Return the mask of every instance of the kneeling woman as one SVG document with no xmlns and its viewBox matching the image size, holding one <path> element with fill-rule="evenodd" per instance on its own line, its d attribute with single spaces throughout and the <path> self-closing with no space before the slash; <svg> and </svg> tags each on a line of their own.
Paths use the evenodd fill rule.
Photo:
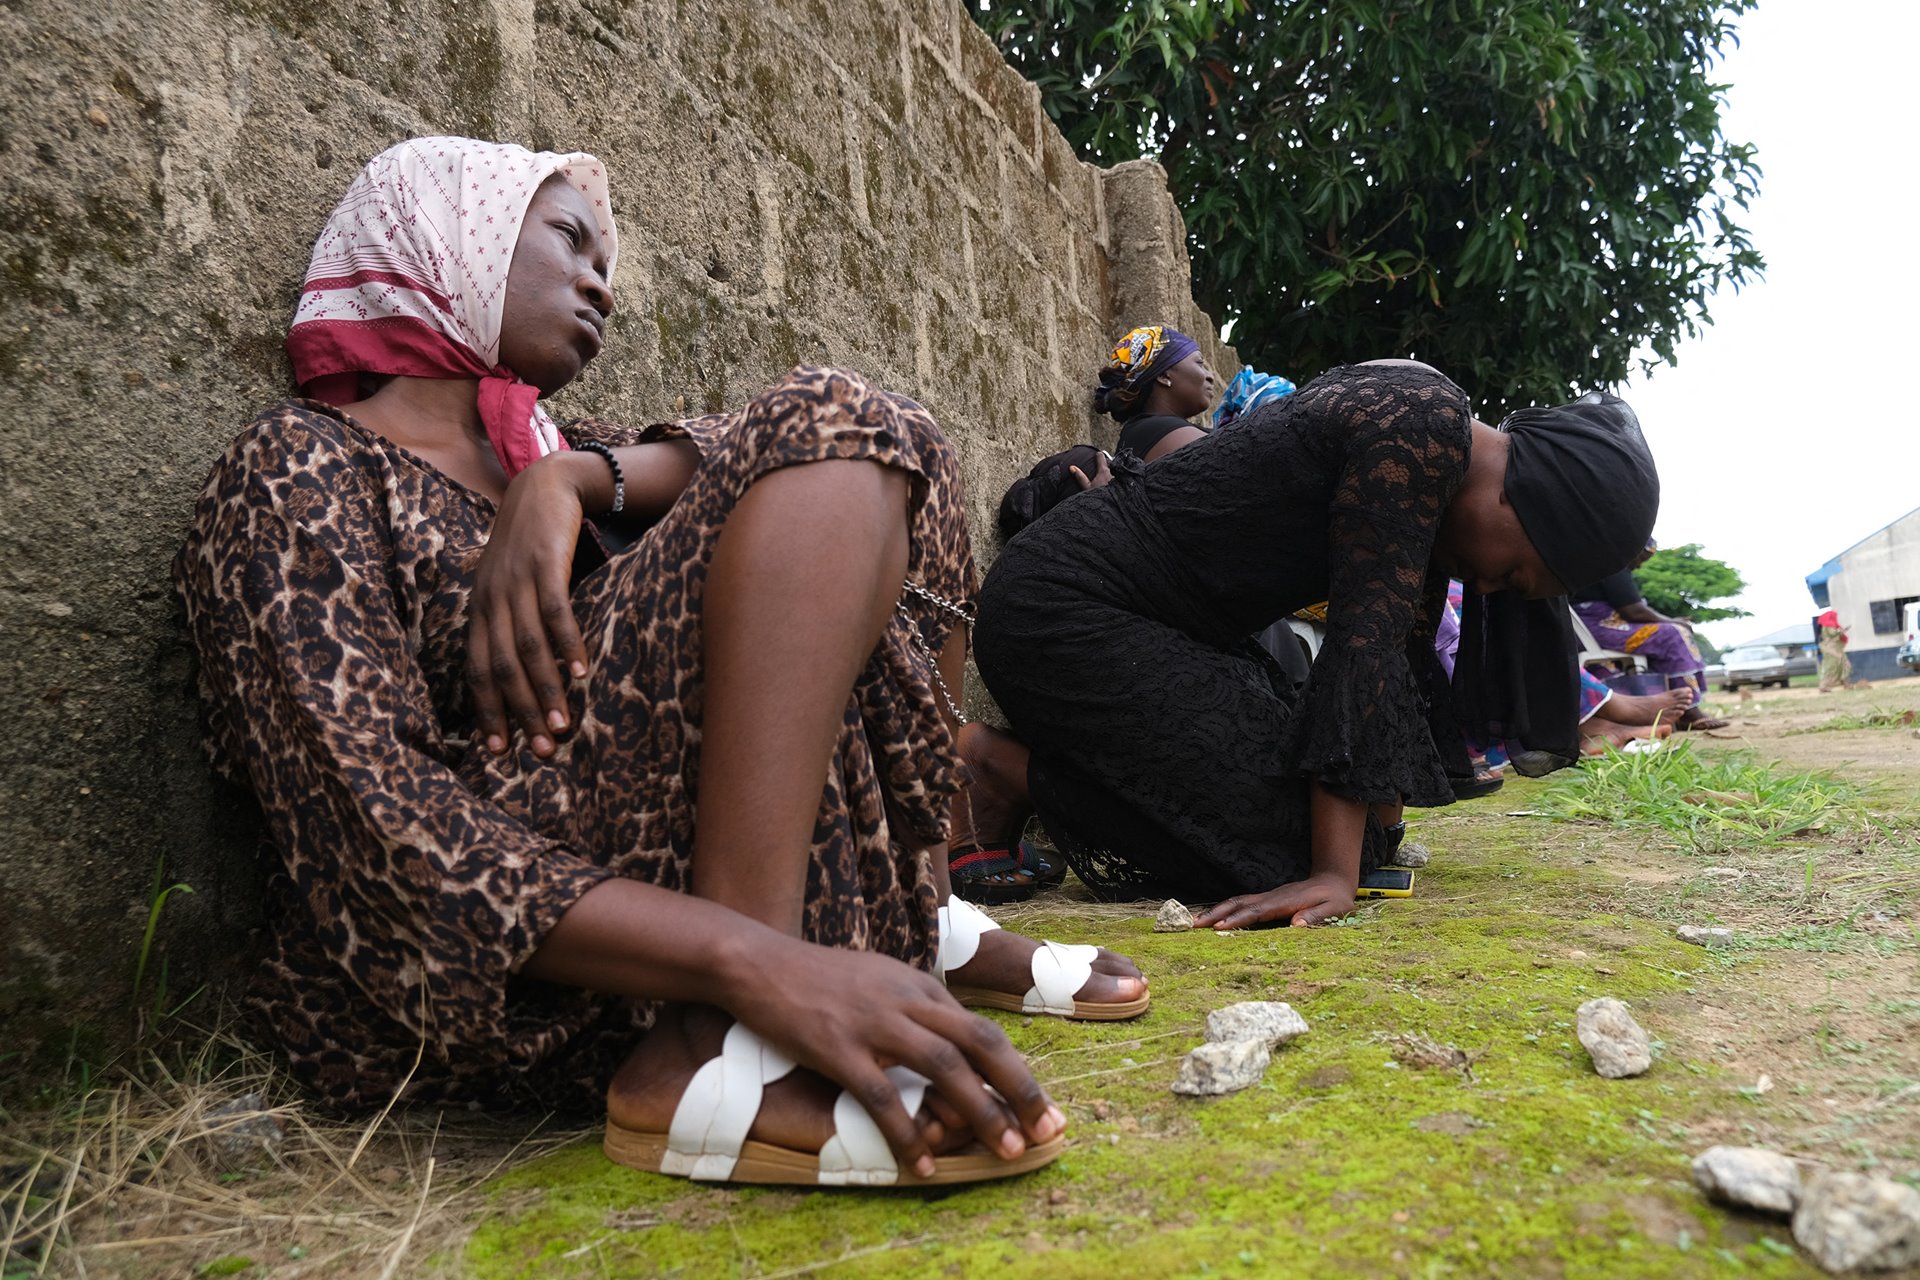
<svg viewBox="0 0 1920 1280">
<path fill-rule="evenodd" d="M 608 1108 L 608 1154 L 639 1166 L 709 1179 L 885 1183 L 997 1176 L 1047 1162 L 1061 1149 L 1062 1119 L 996 1026 L 962 1010 L 936 977 L 947 805 L 963 776 L 932 655 L 958 680 L 964 642 L 952 616 L 901 585 L 952 601 L 970 597 L 972 569 L 952 447 L 920 407 L 845 372 L 801 369 L 738 412 L 637 431 L 589 419 L 559 431 L 538 406 L 600 351 L 617 244 L 602 165 L 592 158 L 437 137 L 397 145 L 361 172 L 318 240 L 288 345 L 305 398 L 267 409 L 215 464 L 174 571 L 197 649 L 215 759 L 259 796 L 278 852 L 271 951 L 249 1003 L 305 1083 L 342 1107 L 418 1098 Z M 993 932 L 952 972 L 973 988 L 1026 990 L 1033 942 Z M 612 512 L 635 540 L 610 555 L 582 515 Z M 1092 999 L 1140 997 L 1138 975 L 1083 977 Z"/>
<path fill-rule="evenodd" d="M 1062 505 L 1009 542 L 983 584 L 974 642 L 979 668 L 1013 733 L 980 733 L 968 746 L 976 819 L 985 827 L 1018 822 L 1028 797 L 1082 879 L 1109 895 L 1221 900 L 1199 922 L 1225 928 L 1264 922 L 1320 923 L 1352 909 L 1358 878 L 1390 853 L 1399 806 L 1448 804 L 1452 778 L 1471 778 L 1460 727 L 1524 744 L 1516 765 L 1535 772 L 1578 757 L 1574 650 L 1563 593 L 1627 564 L 1646 541 L 1657 508 L 1658 480 L 1632 411 L 1616 399 L 1595 396 L 1556 410 L 1522 411 L 1497 430 L 1474 420 L 1462 390 L 1424 364 L 1394 360 L 1334 370 L 1299 392 Z M 1328 600 L 1328 637 L 1298 693 L 1249 638 L 1297 607 Z M 1452 575 L 1470 585 L 1462 651 L 1449 687 L 1432 644 Z"/>
</svg>

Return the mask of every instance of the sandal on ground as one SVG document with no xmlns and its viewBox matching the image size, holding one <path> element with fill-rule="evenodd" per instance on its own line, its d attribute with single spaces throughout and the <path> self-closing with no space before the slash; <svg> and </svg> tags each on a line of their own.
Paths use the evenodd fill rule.
<svg viewBox="0 0 1920 1280">
<path fill-rule="evenodd" d="M 1066 870 L 1064 859 L 1057 854 L 1050 857 L 1030 841 L 1023 838 L 1018 843 L 1014 853 L 1019 868 L 1031 876 L 1036 888 L 1049 888 L 1057 886 L 1064 882 Z"/>
<path fill-rule="evenodd" d="M 1504 786 L 1504 779 L 1501 774 L 1485 768 L 1477 768 L 1470 781 L 1458 778 L 1450 779 L 1450 783 L 1455 799 L 1461 801 L 1481 798 L 1498 792 Z"/>
<path fill-rule="evenodd" d="M 981 936 L 1001 927 L 983 912 L 957 897 L 939 909 L 939 946 L 935 973 L 947 982 L 949 992 L 960 1005 L 1029 1014 L 1046 1014 L 1081 1021 L 1120 1021 L 1140 1016 L 1151 1005 L 1150 993 L 1126 1002 L 1107 1003 L 1079 1001 L 1073 997 L 1089 980 L 1100 949 L 1089 945 L 1072 945 L 1043 941 L 1031 956 L 1030 967 L 1033 985 L 1024 996 L 950 981 L 946 976 L 970 963 L 977 952 Z"/>
<path fill-rule="evenodd" d="M 1679 731 L 1704 732 L 1726 728 L 1732 723 L 1729 719 L 1706 716 L 1697 708 L 1691 708 L 1674 723 L 1674 730 Z"/>
<path fill-rule="evenodd" d="M 964 845 L 949 852 L 949 876 L 954 896 L 984 905 L 1003 905 L 1025 901 L 1037 892 L 1038 884 L 1030 868 L 1024 866 L 1012 845 L 988 846 Z"/>
<path fill-rule="evenodd" d="M 666 1134 L 631 1131 L 608 1121 L 603 1147 L 608 1159 L 629 1167 L 702 1181 L 879 1187 L 932 1185 L 993 1180 L 1041 1168 L 1065 1151 L 1065 1135 L 1031 1146 L 1018 1158 L 1007 1161 L 980 1148 L 937 1157 L 935 1173 L 926 1178 L 900 1169 L 881 1130 L 850 1093 L 841 1092 L 833 1109 L 835 1134 L 818 1154 L 760 1142 L 746 1137 L 761 1106 L 765 1087 L 789 1074 L 796 1065 L 738 1022 L 728 1029 L 720 1055 L 700 1066 L 684 1092 Z M 901 1066 L 887 1069 L 908 1114 L 918 1113 L 928 1079 Z"/>
</svg>

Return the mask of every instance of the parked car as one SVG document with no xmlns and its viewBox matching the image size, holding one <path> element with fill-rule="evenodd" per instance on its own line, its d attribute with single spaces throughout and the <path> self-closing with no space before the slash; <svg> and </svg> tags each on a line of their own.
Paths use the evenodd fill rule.
<svg viewBox="0 0 1920 1280">
<path fill-rule="evenodd" d="M 1896 661 L 1899 665 L 1920 671 L 1920 602 L 1909 602 L 1903 608 L 1903 643 L 1896 653 Z"/>
<path fill-rule="evenodd" d="M 1817 674 L 1818 666 L 1818 657 L 1812 654 L 1796 653 L 1787 658 L 1787 670 L 1790 677 L 1805 675 L 1809 676 Z"/>
<path fill-rule="evenodd" d="M 1704 665 L 1703 674 L 1706 685 L 1710 686 L 1721 683 L 1725 677 L 1726 669 L 1723 661 L 1717 661 Z"/>
<path fill-rule="evenodd" d="M 1790 677 L 1788 662 L 1775 647 L 1762 645 L 1738 648 L 1723 654 L 1724 672 L 1719 686 L 1724 690 L 1730 691 L 1745 685 L 1765 686 L 1773 683 L 1783 688 L 1788 685 Z"/>
</svg>

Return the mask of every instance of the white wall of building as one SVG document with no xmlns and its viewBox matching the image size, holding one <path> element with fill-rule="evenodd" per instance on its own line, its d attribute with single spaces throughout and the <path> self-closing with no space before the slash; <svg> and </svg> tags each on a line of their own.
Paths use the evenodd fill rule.
<svg viewBox="0 0 1920 1280">
<path fill-rule="evenodd" d="M 1857 662 L 1864 653 L 1880 649 L 1895 650 L 1902 641 L 1899 610 L 1891 610 L 1892 617 L 1881 619 L 1890 629 L 1876 633 L 1872 603 L 1920 597 L 1920 510 L 1915 510 L 1861 542 L 1840 556 L 1840 570 L 1827 581 L 1831 605 L 1850 634 L 1849 650 Z"/>
</svg>

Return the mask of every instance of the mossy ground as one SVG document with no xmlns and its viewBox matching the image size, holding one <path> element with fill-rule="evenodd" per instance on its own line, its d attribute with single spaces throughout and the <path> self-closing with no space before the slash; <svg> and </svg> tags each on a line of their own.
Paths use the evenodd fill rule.
<svg viewBox="0 0 1920 1280">
<path fill-rule="evenodd" d="M 1145 914 L 1059 896 L 1000 914 L 1009 926 L 1064 941 L 1098 942 L 1132 955 L 1153 980 L 1153 1009 L 1126 1026 L 1001 1017 L 1071 1120 L 1072 1147 L 1054 1167 L 1023 1179 L 932 1195 L 707 1189 L 611 1166 L 589 1141 L 516 1170 L 493 1188 L 492 1212 L 447 1267 L 472 1276 L 1046 1276 L 1815 1276 L 1782 1225 L 1709 1207 L 1691 1186 L 1686 1162 L 1712 1141 L 1769 1141 L 1815 1159 L 1920 1176 L 1920 1109 L 1898 1095 L 1920 1072 L 1920 926 L 1912 926 L 1920 858 L 1911 833 L 1875 836 L 1868 875 L 1850 880 L 1848 837 L 1709 859 L 1644 833 L 1568 825 L 1523 815 L 1545 784 L 1514 780 L 1494 799 L 1417 818 L 1413 835 L 1436 853 L 1412 900 L 1372 904 L 1339 928 L 1155 935 Z M 1167 1091 L 1178 1056 L 1198 1042 L 1207 1011 L 1244 998 L 1289 1000 L 1313 1030 L 1277 1055 L 1261 1086 L 1231 1097 L 1196 1101 Z M 1574 1008 L 1598 994 L 1629 1000 L 1657 1042 L 1654 1070 L 1637 1080 L 1599 1079 L 1573 1033 Z M 1471 1072 L 1397 1063 L 1392 1037 L 1420 1034 L 1471 1054 Z M 1675 923 L 1739 920 L 1743 945 L 1715 954 L 1673 940 Z M 1805 865 L 1855 889 L 1851 896 L 1804 892 Z M 1779 1086 L 1761 1084 L 1748 1058 L 1776 1064 Z M 1707 862 L 1734 863 L 1740 878 L 1700 875 Z"/>
<path fill-rule="evenodd" d="M 326 1117 L 305 1102 L 272 1059 L 214 1034 L 172 1056 L 158 1047 L 31 1112 L 0 1111 L 0 1243 L 15 1247 L 0 1276 L 272 1276 L 284 1280 L 555 1277 L 1042 1276 L 1584 1277 L 1815 1276 L 1780 1224 L 1711 1207 L 1690 1186 L 1688 1158 L 1713 1143 L 1763 1144 L 1813 1162 L 1920 1181 L 1920 739 L 1907 728 L 1790 732 L 1883 708 L 1920 708 L 1920 680 L 1826 698 L 1796 689 L 1725 701 L 1733 738 L 1691 742 L 1703 754 L 1743 751 L 1867 784 L 1865 807 L 1800 829 L 1735 841 L 1633 815 L 1620 827 L 1542 817 L 1549 790 L 1605 771 L 1510 783 L 1496 798 L 1416 817 L 1414 836 L 1435 851 L 1412 900 L 1370 904 L 1344 925 L 1311 931 L 1152 934 L 1146 906 L 1098 906 L 1063 892 L 998 914 L 1010 927 L 1067 941 L 1097 941 L 1134 956 L 1153 979 L 1154 1008 L 1134 1024 L 1096 1025 L 997 1015 L 1069 1115 L 1072 1146 L 1056 1165 L 1024 1179 L 932 1194 L 706 1188 L 610 1165 L 591 1134 L 554 1133 L 551 1118 L 400 1110 L 374 1119 Z M 1313 1029 L 1277 1054 L 1260 1087 L 1223 1099 L 1176 1098 L 1167 1085 L 1212 1008 L 1256 997 L 1291 1001 Z M 1571 1026 L 1579 1002 L 1604 993 L 1628 1000 L 1658 1043 L 1651 1073 L 1619 1082 L 1595 1076 Z M 260 1094 L 289 1133 L 273 1160 L 220 1157 L 215 1107 Z M 1470 1070 L 1418 1066 L 1399 1038 L 1418 1035 L 1470 1055 Z M 1672 938 L 1677 923 L 1730 925 L 1737 945 L 1707 952 Z"/>
</svg>

